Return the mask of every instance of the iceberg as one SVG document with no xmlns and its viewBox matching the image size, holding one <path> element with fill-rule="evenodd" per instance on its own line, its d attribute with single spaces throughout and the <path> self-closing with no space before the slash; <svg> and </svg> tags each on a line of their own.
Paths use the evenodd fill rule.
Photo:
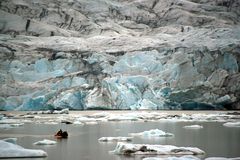
<svg viewBox="0 0 240 160">
<path fill-rule="evenodd" d="M 152 137 L 169 137 L 174 136 L 174 134 L 162 131 L 162 130 L 157 129 L 153 129 L 151 130 L 138 133 L 131 133 L 129 134 L 133 136 L 137 136 Z"/>
<path fill-rule="evenodd" d="M 202 129 L 204 127 L 200 125 L 187 125 L 189 126 L 185 126 L 182 128 L 189 129 Z"/>
<path fill-rule="evenodd" d="M 0 158 L 34 158 L 43 157 L 47 157 L 47 153 L 45 151 L 41 150 L 30 149 L 26 149 L 18 145 L 1 140 L 0 141 Z"/>
<path fill-rule="evenodd" d="M 223 126 L 230 127 L 240 127 L 240 121 L 238 122 L 228 122 L 223 124 Z"/>
<path fill-rule="evenodd" d="M 132 141 L 133 137 L 102 137 L 98 139 L 98 141 L 103 142 L 112 142 L 115 141 L 113 142 L 122 141 Z"/>
<path fill-rule="evenodd" d="M 240 160 L 240 157 L 232 158 L 218 157 L 210 157 L 205 159 L 206 160 Z"/>
<path fill-rule="evenodd" d="M 187 156 L 175 157 L 165 157 L 167 158 L 163 157 L 165 158 L 161 157 L 150 157 L 142 159 L 144 160 L 200 160 L 200 159 L 194 156 L 190 155 L 185 155 Z"/>
<path fill-rule="evenodd" d="M 36 145 L 53 145 L 57 143 L 56 141 L 48 140 L 49 139 L 44 139 L 44 140 L 33 143 Z"/>
<path fill-rule="evenodd" d="M 171 145 L 159 145 L 141 144 L 133 144 L 121 142 L 118 142 L 116 147 L 115 150 L 111 151 L 111 153 L 123 155 L 143 155 L 143 154 L 147 155 L 151 154 L 151 155 L 155 154 L 156 155 L 202 155 L 206 153 L 202 150 L 198 148 L 194 147 L 178 147 Z"/>
</svg>

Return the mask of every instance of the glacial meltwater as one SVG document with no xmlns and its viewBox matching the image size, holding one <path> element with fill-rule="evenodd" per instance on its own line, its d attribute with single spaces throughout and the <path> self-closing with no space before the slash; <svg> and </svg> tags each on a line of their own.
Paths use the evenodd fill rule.
<svg viewBox="0 0 240 160">
<path fill-rule="evenodd" d="M 4 129 L 0 129 L 0 139 L 12 137 L 17 137 L 17 144 L 26 148 L 37 149 L 41 149 L 47 152 L 48 156 L 43 160 L 123 160 L 139 160 L 145 157 L 151 157 L 146 155 L 131 156 L 115 155 L 108 152 L 114 150 L 117 142 L 99 142 L 98 139 L 102 137 L 127 136 L 131 133 L 141 132 L 152 129 L 158 129 L 175 134 L 171 137 L 148 137 L 140 136 L 134 137 L 131 143 L 140 144 L 151 144 L 172 145 L 186 147 L 198 147 L 207 153 L 199 158 L 214 157 L 240 157 L 240 127 L 232 128 L 223 126 L 223 122 L 180 122 L 158 121 L 154 122 L 100 122 L 96 124 L 81 125 L 65 124 L 46 124 L 26 123 L 22 126 L 16 128 Z M 54 138 L 54 134 L 60 129 L 67 130 L 69 134 L 68 139 L 58 139 Z M 58 143 L 54 145 L 34 145 L 33 143 L 44 139 L 54 140 Z M 197 124 L 204 127 L 200 129 L 187 129 L 183 126 L 190 125 L 195 125 Z M 154 155 L 150 156 L 154 158 Z"/>
</svg>

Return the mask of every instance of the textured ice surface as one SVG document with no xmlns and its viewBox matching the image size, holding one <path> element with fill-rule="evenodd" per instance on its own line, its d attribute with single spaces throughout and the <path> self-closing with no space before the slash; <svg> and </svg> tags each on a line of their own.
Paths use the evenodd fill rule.
<svg viewBox="0 0 240 160">
<path fill-rule="evenodd" d="M 132 144 L 128 143 L 118 142 L 117 147 L 116 145 L 115 150 L 112 151 L 112 153 L 117 154 L 122 154 L 126 155 L 133 154 L 147 154 L 172 155 L 201 155 L 205 153 L 205 152 L 198 148 L 194 147 L 178 147 L 170 145 L 158 145 L 140 144 Z"/>
</svg>

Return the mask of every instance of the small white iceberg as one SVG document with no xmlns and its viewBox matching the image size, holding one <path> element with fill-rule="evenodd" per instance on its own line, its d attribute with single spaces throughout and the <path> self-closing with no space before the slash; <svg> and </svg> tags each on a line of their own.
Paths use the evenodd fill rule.
<svg viewBox="0 0 240 160">
<path fill-rule="evenodd" d="M 48 140 L 49 139 L 44 139 L 44 140 L 33 143 L 36 145 L 53 145 L 57 143 L 56 141 Z"/>
<path fill-rule="evenodd" d="M 240 127 L 240 121 L 238 122 L 228 122 L 223 124 L 223 126 L 230 127 Z"/>
<path fill-rule="evenodd" d="M 185 126 L 182 128 L 189 129 L 202 129 L 204 127 L 200 125 L 187 125 L 189 126 Z"/>
<path fill-rule="evenodd" d="M 151 130 L 138 133 L 130 133 L 131 136 L 137 136 L 152 137 L 169 137 L 174 136 L 174 134 L 162 131 L 162 130 L 157 129 L 153 129 Z"/>
<path fill-rule="evenodd" d="M 47 153 L 42 150 L 28 149 L 26 149 L 18 145 L 1 140 L 0 141 L 0 159 L 3 158 L 34 158 L 43 157 L 47 157 Z"/>
<path fill-rule="evenodd" d="M 210 157 L 205 159 L 206 160 L 240 160 L 240 157 L 232 158 L 218 157 Z"/>
<path fill-rule="evenodd" d="M 151 157 L 145 158 L 142 160 L 200 160 L 200 159 L 194 156 L 190 155 L 185 155 L 187 156 L 175 157 Z"/>
<path fill-rule="evenodd" d="M 121 142 L 118 142 L 116 147 L 115 150 L 114 150 L 110 152 L 115 154 L 130 155 L 154 155 L 152 154 L 159 155 L 201 155 L 205 153 L 205 152 L 198 148 L 194 147 L 178 147 L 170 145 L 158 145 L 140 144 L 133 144 Z"/>
<path fill-rule="evenodd" d="M 102 137 L 98 139 L 98 141 L 103 142 L 112 142 L 115 141 L 113 142 L 124 141 L 132 141 L 133 137 Z"/>
</svg>

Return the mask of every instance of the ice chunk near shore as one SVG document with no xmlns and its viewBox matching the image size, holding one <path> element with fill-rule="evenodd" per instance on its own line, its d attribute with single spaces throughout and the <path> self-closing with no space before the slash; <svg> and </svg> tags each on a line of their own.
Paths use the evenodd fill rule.
<svg viewBox="0 0 240 160">
<path fill-rule="evenodd" d="M 136 133 L 130 133 L 131 136 L 137 136 L 152 137 L 169 137 L 174 136 L 174 134 L 162 131 L 162 130 L 157 129 L 152 129 L 152 130 Z"/>
<path fill-rule="evenodd" d="M 1 140 L 0 141 L 0 158 L 34 158 L 43 157 L 47 157 L 47 153 L 42 150 L 28 149 L 26 149 L 18 145 Z"/>
<path fill-rule="evenodd" d="M 115 141 L 113 142 L 122 141 L 132 141 L 133 137 L 102 137 L 98 139 L 98 141 L 103 142 L 112 142 Z"/>
<path fill-rule="evenodd" d="M 114 150 L 110 152 L 116 154 L 129 155 L 133 154 L 136 155 L 140 154 L 143 155 L 143 154 L 147 155 L 151 154 L 151 155 L 155 154 L 156 155 L 201 155 L 205 153 L 205 152 L 198 148 L 194 147 L 178 147 L 170 145 L 159 145 L 141 144 L 133 144 L 121 142 L 118 142 L 116 147 L 115 150 Z"/>
<path fill-rule="evenodd" d="M 185 155 L 187 156 L 175 157 L 149 157 L 142 159 L 145 160 L 200 160 L 200 159 L 194 156 L 190 155 Z"/>
<path fill-rule="evenodd" d="M 240 121 L 236 122 L 228 122 L 223 124 L 223 126 L 230 127 L 240 127 Z"/>
<path fill-rule="evenodd" d="M 200 125 L 187 125 L 189 126 L 185 126 L 182 128 L 189 129 L 202 129 L 204 127 Z"/>
<path fill-rule="evenodd" d="M 57 143 L 56 141 L 48 140 L 49 139 L 44 139 L 44 140 L 33 143 L 36 145 L 53 145 Z"/>
</svg>

